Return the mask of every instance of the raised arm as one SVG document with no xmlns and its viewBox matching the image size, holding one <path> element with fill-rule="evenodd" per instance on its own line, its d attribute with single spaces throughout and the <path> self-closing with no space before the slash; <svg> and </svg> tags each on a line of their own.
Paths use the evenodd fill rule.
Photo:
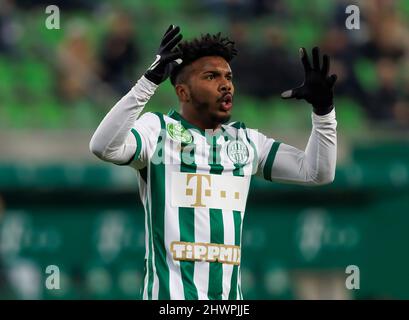
<svg viewBox="0 0 409 320">
<path fill-rule="evenodd" d="M 293 98 L 304 99 L 313 106 L 312 121 L 312 131 L 305 152 L 289 145 L 270 142 L 271 146 L 268 156 L 263 163 L 264 177 L 269 180 L 291 183 L 314 185 L 320 185 L 329 183 L 334 180 L 335 175 L 337 148 L 337 138 L 336 127 L 337 125 L 333 100 L 333 87 L 337 78 L 335 74 L 328 76 L 330 64 L 329 57 L 324 54 L 323 59 L 322 68 L 320 64 L 319 50 L 316 46 L 312 51 L 313 59 L 313 63 L 311 67 L 305 48 L 300 48 L 300 56 L 304 69 L 305 79 L 301 86 L 281 93 L 284 99 Z"/>
<path fill-rule="evenodd" d="M 91 139 L 89 146 L 92 153 L 102 160 L 118 164 L 126 164 L 131 161 L 138 147 L 138 142 L 131 130 L 142 112 L 145 105 L 154 93 L 159 84 L 166 80 L 175 64 L 181 64 L 181 53 L 174 48 L 182 38 L 179 27 L 171 25 L 165 33 L 163 37 L 157 54 L 155 60 L 138 82 L 108 113 L 104 118 L 96 130 Z"/>
<path fill-rule="evenodd" d="M 158 86 L 147 79 L 143 76 L 131 90 L 115 104 L 113 108 L 107 114 L 99 125 L 92 137 L 89 146 L 92 153 L 102 160 L 118 164 L 126 164 L 131 160 L 137 149 L 137 142 L 132 133 L 131 130 L 142 112 L 145 105 L 154 93 Z"/>
<path fill-rule="evenodd" d="M 333 182 L 335 175 L 337 151 L 337 143 L 335 110 L 323 116 L 319 116 L 313 113 L 312 118 L 313 128 L 307 145 L 305 151 L 300 150 L 292 146 L 281 143 L 276 150 L 275 158 L 270 171 L 271 180 L 282 182 L 309 185 L 321 185 Z"/>
</svg>

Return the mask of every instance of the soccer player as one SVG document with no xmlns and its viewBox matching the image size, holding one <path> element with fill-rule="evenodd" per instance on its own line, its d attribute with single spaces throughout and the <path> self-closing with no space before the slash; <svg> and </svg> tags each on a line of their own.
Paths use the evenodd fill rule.
<svg viewBox="0 0 409 320">
<path fill-rule="evenodd" d="M 139 179 L 139 191 L 145 210 L 146 249 L 143 299 L 242 299 L 240 270 L 241 234 L 248 191 L 251 177 L 256 174 L 267 180 L 308 185 L 321 185 L 333 182 L 336 163 L 336 123 L 332 89 L 336 79 L 336 75 L 328 76 L 329 58 L 324 54 L 321 67 L 318 48 L 312 49 L 312 66 L 304 48 L 300 49 L 301 60 L 305 70 L 305 79 L 301 86 L 283 93 L 281 97 L 303 99 L 312 104 L 312 131 L 305 151 L 274 140 L 253 129 L 246 128 L 243 122 L 228 123 L 233 109 L 234 88 L 232 71 L 229 63 L 237 53 L 233 42 L 219 34 L 213 35 L 207 34 L 191 41 L 180 42 L 182 38 L 179 27 L 171 25 L 164 35 L 154 62 L 126 95 L 112 108 L 99 125 L 90 142 L 90 150 L 100 159 L 120 165 L 129 165 L 135 169 Z M 179 111 L 172 110 L 167 114 L 147 112 L 141 116 L 143 109 L 158 87 L 169 76 L 179 100 Z"/>
</svg>

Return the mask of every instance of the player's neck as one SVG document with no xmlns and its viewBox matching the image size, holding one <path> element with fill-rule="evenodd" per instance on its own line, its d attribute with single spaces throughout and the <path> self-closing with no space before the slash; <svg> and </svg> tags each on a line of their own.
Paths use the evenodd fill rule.
<svg viewBox="0 0 409 320">
<path fill-rule="evenodd" d="M 180 115 L 188 122 L 196 127 L 197 127 L 203 130 L 213 130 L 213 131 L 221 128 L 221 123 L 215 123 L 209 120 L 201 114 L 189 111 L 188 112 L 186 108 L 181 108 Z"/>
</svg>

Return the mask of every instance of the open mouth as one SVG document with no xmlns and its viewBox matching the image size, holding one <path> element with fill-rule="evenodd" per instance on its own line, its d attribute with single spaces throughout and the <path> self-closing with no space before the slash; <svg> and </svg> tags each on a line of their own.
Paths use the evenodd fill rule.
<svg viewBox="0 0 409 320">
<path fill-rule="evenodd" d="M 231 94 L 227 94 L 222 98 L 221 103 L 222 109 L 225 111 L 229 111 L 232 107 L 233 105 L 232 100 L 232 96 Z"/>
</svg>

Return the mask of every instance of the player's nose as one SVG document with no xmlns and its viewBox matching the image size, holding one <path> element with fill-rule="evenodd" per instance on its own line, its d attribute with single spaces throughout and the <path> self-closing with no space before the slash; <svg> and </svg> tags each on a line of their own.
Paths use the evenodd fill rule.
<svg viewBox="0 0 409 320">
<path fill-rule="evenodd" d="M 232 90 L 232 86 L 230 82 L 229 81 L 225 81 L 220 84 L 219 89 L 222 92 L 230 92 Z"/>
</svg>

